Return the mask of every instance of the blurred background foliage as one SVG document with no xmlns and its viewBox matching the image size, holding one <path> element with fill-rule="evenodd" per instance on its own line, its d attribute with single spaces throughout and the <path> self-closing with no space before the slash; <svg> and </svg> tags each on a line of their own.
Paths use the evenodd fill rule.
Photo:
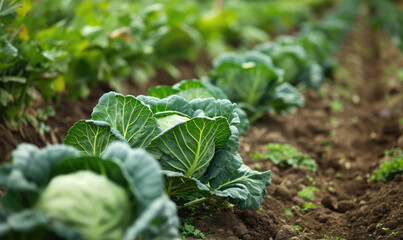
<svg viewBox="0 0 403 240">
<path fill-rule="evenodd" d="M 140 0 L 136 1 L 126 0 L 88 0 L 84 1 L 66 0 L 62 1 L 46 0 L 0 0 L 0 112 L 7 125 L 15 129 L 20 123 L 29 122 L 35 126 L 39 125 L 38 116 L 47 116 L 55 113 L 50 110 L 39 111 L 35 107 L 44 101 L 52 100 L 58 102 L 62 92 L 66 92 L 72 99 L 85 98 L 99 82 L 106 82 L 112 90 L 123 91 L 123 81 L 131 80 L 136 84 L 144 84 L 155 75 L 157 69 L 163 69 L 176 79 L 181 75 L 176 65 L 180 61 L 190 62 L 196 68 L 202 57 L 209 62 L 223 52 L 234 50 L 243 51 L 270 40 L 279 35 L 296 33 L 304 25 L 304 29 L 315 28 L 316 24 L 338 0 L 229 0 L 164 0 L 154 1 Z"/>
</svg>

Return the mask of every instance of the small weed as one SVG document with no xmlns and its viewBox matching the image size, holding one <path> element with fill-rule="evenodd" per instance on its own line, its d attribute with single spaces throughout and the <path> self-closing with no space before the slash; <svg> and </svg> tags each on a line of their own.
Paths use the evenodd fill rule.
<svg viewBox="0 0 403 240">
<path fill-rule="evenodd" d="M 305 203 L 300 206 L 296 205 L 298 206 L 295 206 L 295 208 L 301 211 L 306 211 L 311 209 L 315 209 L 317 207 L 314 204 L 310 203 Z"/>
<path fill-rule="evenodd" d="M 284 212 L 285 215 L 291 217 L 293 216 L 293 214 L 291 210 L 289 209 L 285 209 Z"/>
<path fill-rule="evenodd" d="M 337 138 L 337 135 L 336 131 L 332 130 L 330 132 L 330 137 L 333 138 Z"/>
<path fill-rule="evenodd" d="M 339 179 L 343 178 L 343 174 L 339 172 L 337 173 L 336 174 L 336 178 L 340 178 Z"/>
<path fill-rule="evenodd" d="M 307 174 L 306 177 L 308 180 L 310 182 L 314 185 L 320 185 L 311 175 Z"/>
<path fill-rule="evenodd" d="M 196 238 L 200 238 L 204 240 L 205 236 L 200 230 L 196 229 L 194 225 L 193 226 L 194 220 L 193 216 L 188 218 L 184 218 L 180 220 L 182 221 L 180 228 L 181 236 L 182 239 L 186 239 L 187 237 L 192 236 Z"/>
<path fill-rule="evenodd" d="M 324 235 L 324 239 L 335 240 L 348 240 L 345 238 L 335 237 L 326 235 Z"/>
<path fill-rule="evenodd" d="M 357 181 L 362 181 L 363 180 L 362 176 L 358 176 L 354 179 Z"/>
<path fill-rule="evenodd" d="M 383 224 L 379 223 L 376 225 L 376 228 L 378 228 L 382 227 Z"/>
<path fill-rule="evenodd" d="M 212 217 L 210 216 L 202 216 L 198 219 L 203 220 L 212 220 Z"/>
<path fill-rule="evenodd" d="M 358 123 L 359 122 L 359 118 L 356 116 L 352 117 L 351 120 L 350 118 L 348 122 L 350 125 L 354 125 Z"/>
<path fill-rule="evenodd" d="M 334 193 L 336 192 L 335 188 L 333 186 L 329 186 L 328 189 L 329 192 Z"/>
<path fill-rule="evenodd" d="M 337 126 L 339 123 L 338 119 L 336 117 L 332 116 L 332 118 L 331 116 L 329 120 L 330 122 L 333 126 Z"/>
<path fill-rule="evenodd" d="M 203 209 L 208 210 L 210 209 L 210 206 L 204 203 L 202 203 L 202 205 Z"/>
<path fill-rule="evenodd" d="M 399 82 L 403 82 L 403 68 L 399 69 L 399 70 L 397 74 L 397 79 Z"/>
<path fill-rule="evenodd" d="M 391 235 L 392 236 L 396 236 L 397 234 L 397 232 L 391 232 L 390 236 Z"/>
<path fill-rule="evenodd" d="M 339 99 L 333 99 L 330 104 L 330 106 L 333 112 L 342 112 L 344 108 L 343 109 L 343 104 L 341 100 Z"/>
<path fill-rule="evenodd" d="M 253 166 L 255 169 L 260 170 L 262 169 L 262 167 L 259 163 L 255 163 Z"/>
<path fill-rule="evenodd" d="M 382 230 L 387 231 L 391 229 L 389 228 L 384 228 L 386 227 L 382 228 Z"/>
<path fill-rule="evenodd" d="M 298 225 L 293 225 L 292 228 L 298 230 L 298 231 L 302 231 L 302 227 Z"/>
<path fill-rule="evenodd" d="M 311 201 L 313 198 L 315 193 L 319 192 L 320 191 L 316 188 L 311 186 L 308 186 L 298 192 L 298 197 L 299 197 L 304 200 Z"/>
</svg>

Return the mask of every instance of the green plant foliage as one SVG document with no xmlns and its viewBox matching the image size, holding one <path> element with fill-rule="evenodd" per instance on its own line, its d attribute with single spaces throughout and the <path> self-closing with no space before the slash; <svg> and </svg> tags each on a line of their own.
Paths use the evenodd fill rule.
<svg viewBox="0 0 403 240">
<path fill-rule="evenodd" d="M 48 217 L 56 219 L 69 224 L 69 226 L 81 233 L 84 239 L 122 239 L 125 228 L 129 226 L 131 216 L 125 213 L 130 212 L 129 197 L 124 188 L 112 182 L 102 175 L 98 175 L 89 171 L 79 171 L 74 173 L 58 176 L 52 179 L 41 195 L 35 207 L 45 212 Z M 103 215 L 97 213 L 104 211 Z M 93 203 L 97 203 L 95 208 Z M 80 218 L 80 222 L 76 221 Z"/>
<path fill-rule="evenodd" d="M 270 184 L 270 170 L 262 173 L 250 170 L 243 162 L 237 151 L 239 144 L 239 135 L 237 127 L 240 121 L 237 112 L 237 105 L 225 100 L 217 100 L 213 98 L 199 99 L 188 101 L 182 97 L 174 95 L 161 99 L 148 96 L 125 96 L 110 91 L 102 97 L 92 113 L 93 120 L 81 120 L 70 129 L 66 138 L 65 142 L 90 155 L 103 156 L 104 148 L 116 141 L 127 141 L 131 147 L 142 147 L 154 156 L 161 164 L 166 180 L 165 192 L 179 203 L 199 202 L 198 198 L 206 198 L 213 196 L 229 197 L 231 202 L 237 204 L 242 208 L 258 210 L 266 194 L 266 186 Z"/>
<path fill-rule="evenodd" d="M 273 111 L 279 114 L 284 114 L 294 107 L 304 105 L 304 98 L 296 89 L 289 84 L 282 82 L 283 71 L 274 66 L 271 58 L 257 51 L 249 51 L 242 55 L 234 53 L 225 53 L 215 59 L 213 63 L 214 69 L 211 74 L 212 79 L 211 83 L 222 89 L 231 101 L 235 102 L 248 113 L 251 122 L 255 121 L 269 111 Z"/>
<path fill-rule="evenodd" d="M 298 197 L 299 197 L 304 200 L 310 201 L 313 200 L 314 194 L 319 192 L 320 191 L 316 188 L 311 186 L 307 186 L 298 192 Z"/>
<path fill-rule="evenodd" d="M 311 87 L 318 90 L 324 79 L 324 71 L 321 65 L 320 65 L 314 60 L 309 58 L 302 44 L 298 40 L 288 36 L 277 37 L 276 42 L 271 42 L 265 43 L 256 47 L 257 50 L 271 57 L 276 67 L 279 67 L 284 70 L 284 80 L 295 86 L 302 89 Z"/>
<path fill-rule="evenodd" d="M 290 167 L 301 166 L 309 168 L 311 171 L 316 172 L 317 170 L 317 165 L 315 160 L 311 158 L 307 155 L 303 154 L 291 146 L 286 144 L 281 144 L 271 143 L 266 145 L 267 153 L 263 154 L 255 153 L 250 156 L 260 159 L 266 159 L 272 161 L 273 163 L 282 167 Z"/>
<path fill-rule="evenodd" d="M 5 163 L 0 168 L 0 184 L 8 188 L 2 198 L 1 210 L 7 214 L 0 221 L 0 236 L 4 239 L 53 239 L 57 237 L 64 239 L 156 239 L 178 239 L 178 220 L 175 206 L 163 192 L 163 179 L 157 161 L 143 150 L 135 150 L 130 148 L 127 143 L 117 143 L 109 145 L 101 158 L 86 155 L 79 152 L 70 146 L 60 145 L 54 145 L 41 149 L 29 144 L 22 144 L 12 153 L 13 163 Z"/>
<path fill-rule="evenodd" d="M 381 29 L 387 32 L 391 35 L 393 41 L 403 52 L 403 30 L 402 26 L 403 22 L 402 10 L 397 4 L 389 0 L 379 1 L 372 0 L 368 2 L 369 7 L 373 10 L 374 16 L 371 20 L 372 27 Z"/>
<path fill-rule="evenodd" d="M 377 172 L 372 175 L 371 174 L 370 181 L 382 181 L 384 182 L 392 180 L 396 174 L 400 174 L 403 173 L 403 150 L 396 148 L 388 150 L 384 152 L 386 153 L 385 154 L 388 158 L 385 162 L 381 164 Z"/>
<path fill-rule="evenodd" d="M 190 80 L 184 80 L 172 86 L 168 86 L 162 85 L 150 88 L 148 91 L 148 96 L 150 96 L 162 99 L 168 97 L 172 95 L 177 95 L 182 97 L 189 101 L 196 99 L 210 98 L 212 97 L 216 99 L 229 99 L 226 95 L 222 90 L 207 82 L 203 81 L 203 82 L 196 79 Z M 237 126 L 239 133 L 243 135 L 250 125 L 249 121 L 246 114 L 242 109 L 238 107 L 235 111 L 238 115 L 240 122 Z"/>
</svg>

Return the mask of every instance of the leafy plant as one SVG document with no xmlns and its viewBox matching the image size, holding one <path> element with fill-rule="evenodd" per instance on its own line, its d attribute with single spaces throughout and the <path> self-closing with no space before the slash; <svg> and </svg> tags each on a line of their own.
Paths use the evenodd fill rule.
<svg viewBox="0 0 403 240">
<path fill-rule="evenodd" d="M 303 154 L 291 146 L 286 144 L 281 144 L 272 143 L 265 145 L 268 152 L 264 154 L 255 153 L 250 156 L 260 159 L 265 159 L 272 161 L 273 163 L 282 167 L 290 167 L 301 166 L 309 168 L 313 172 L 317 172 L 317 165 L 315 160 L 311 158 L 307 155 Z"/>
<path fill-rule="evenodd" d="M 276 42 L 267 42 L 256 47 L 257 50 L 272 58 L 275 66 L 284 70 L 284 80 L 299 88 L 305 88 L 312 87 L 318 90 L 324 78 L 324 72 L 321 66 L 317 64 L 314 60 L 309 59 L 304 47 L 290 36 L 281 36 L 276 39 Z"/>
<path fill-rule="evenodd" d="M 305 203 L 300 206 L 296 206 L 297 209 L 301 211 L 307 211 L 311 209 L 315 209 L 317 207 L 312 203 Z"/>
<path fill-rule="evenodd" d="M 302 231 L 302 227 L 298 225 L 293 225 L 292 228 L 298 230 L 298 231 Z"/>
<path fill-rule="evenodd" d="M 0 184 L 8 188 L 2 197 L 0 229 L 0 236 L 4 239 L 60 239 L 156 239 L 178 239 L 178 219 L 176 215 L 176 208 L 163 191 L 163 181 L 158 164 L 152 157 L 143 150 L 134 150 L 124 143 L 114 143 L 109 146 L 101 158 L 81 154 L 72 147 L 63 145 L 54 145 L 41 149 L 29 144 L 21 144 L 12 154 L 13 163 L 3 164 L 0 168 Z"/>
<path fill-rule="evenodd" d="M 196 79 L 190 80 L 184 80 L 177 83 L 172 86 L 168 86 L 162 85 L 150 88 L 148 91 L 148 96 L 155 97 L 162 99 L 168 97 L 172 95 L 177 95 L 182 97 L 189 101 L 199 98 L 210 98 L 212 97 L 216 99 L 228 99 L 225 93 L 220 89 L 209 83 L 204 81 L 200 81 Z M 239 133 L 243 135 L 250 125 L 249 121 L 246 114 L 242 109 L 238 107 L 235 111 L 240 119 L 240 122 L 237 126 Z"/>
<path fill-rule="evenodd" d="M 317 193 L 320 191 L 316 188 L 311 186 L 307 186 L 298 192 L 298 197 L 299 197 L 304 200 L 311 201 L 313 198 L 315 193 Z"/>
<path fill-rule="evenodd" d="M 284 114 L 294 107 L 300 106 L 304 105 L 304 98 L 295 88 L 288 83 L 282 81 L 283 71 L 274 66 L 271 58 L 257 51 L 249 51 L 242 55 L 234 53 L 225 53 L 221 55 L 213 61 L 214 69 L 211 74 L 212 78 L 211 83 L 223 90 L 230 100 L 239 104 L 248 114 L 250 122 L 254 122 L 267 112 L 272 111 L 280 114 Z"/>
<path fill-rule="evenodd" d="M 395 175 L 403 173 L 403 150 L 402 150 L 398 148 L 392 148 L 394 149 L 386 150 L 385 153 L 386 157 L 388 157 L 388 158 L 385 162 L 381 164 L 377 172 L 372 175 L 371 174 L 370 181 L 384 181 L 384 182 L 392 180 Z"/>
<path fill-rule="evenodd" d="M 266 186 L 270 184 L 270 170 L 262 173 L 252 170 L 242 163 L 242 159 L 237 152 L 239 144 L 239 134 L 236 126 L 240 122 L 236 111 L 237 106 L 226 100 L 216 100 L 211 98 L 188 101 L 180 96 L 175 95 L 162 99 L 146 96 L 133 97 L 110 92 L 101 97 L 92 114 L 92 120 L 82 120 L 76 123 L 69 131 L 65 139 L 65 144 L 72 145 L 85 154 L 96 156 L 102 156 L 108 144 L 117 141 L 127 142 L 130 146 L 144 148 L 158 160 L 162 167 L 166 180 L 165 189 L 169 196 L 179 204 L 185 206 L 203 201 L 212 196 L 229 197 L 231 202 L 243 208 L 258 210 L 266 194 Z"/>
<path fill-rule="evenodd" d="M 185 219 L 181 219 L 181 224 L 180 228 L 181 234 L 182 239 L 186 239 L 187 237 L 191 236 L 195 238 L 199 238 L 204 239 L 205 237 L 204 233 L 202 233 L 198 228 L 197 230 L 193 224 L 194 220 L 194 218 L 183 218 Z"/>
</svg>

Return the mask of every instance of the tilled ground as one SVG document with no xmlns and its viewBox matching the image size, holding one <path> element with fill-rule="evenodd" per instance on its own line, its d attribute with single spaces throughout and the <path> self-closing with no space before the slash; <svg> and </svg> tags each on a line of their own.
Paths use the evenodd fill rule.
<svg viewBox="0 0 403 240">
<path fill-rule="evenodd" d="M 340 65 L 336 75 L 336 82 L 324 85 L 319 93 L 310 91 L 305 94 L 307 105 L 294 114 L 290 114 L 285 117 L 270 115 L 253 125 L 245 136 L 241 138 L 240 152 L 245 162 L 250 166 L 272 171 L 272 185 L 268 187 L 269 193 L 263 204 L 263 209 L 257 212 L 249 211 L 214 209 L 183 213 L 184 217 L 191 215 L 194 219 L 194 225 L 207 235 L 207 239 L 332 239 L 340 238 L 353 239 L 403 239 L 403 200 L 402 175 L 397 175 L 393 181 L 386 183 L 369 182 L 369 177 L 384 159 L 383 151 L 391 147 L 403 147 L 403 126 L 398 124 L 398 119 L 403 117 L 402 84 L 396 81 L 396 69 L 403 67 L 403 56 L 387 37 L 380 33 L 374 33 L 362 20 L 336 55 Z M 290 144 L 315 159 L 318 164 L 318 171 L 316 175 L 305 168 L 280 169 L 268 161 L 254 159 L 248 155 L 256 152 L 265 153 L 265 145 L 270 142 Z M 313 186 L 320 190 L 315 195 L 313 201 L 305 201 L 297 196 L 298 191 L 307 186 Z M 301 211 L 296 207 L 310 202 L 316 206 L 315 210 Z M 294 216 L 285 216 L 284 209 L 290 209 Z M 302 227 L 299 232 L 291 228 L 294 224 Z M 308 180 L 307 175 L 313 178 L 314 182 Z"/>
</svg>

